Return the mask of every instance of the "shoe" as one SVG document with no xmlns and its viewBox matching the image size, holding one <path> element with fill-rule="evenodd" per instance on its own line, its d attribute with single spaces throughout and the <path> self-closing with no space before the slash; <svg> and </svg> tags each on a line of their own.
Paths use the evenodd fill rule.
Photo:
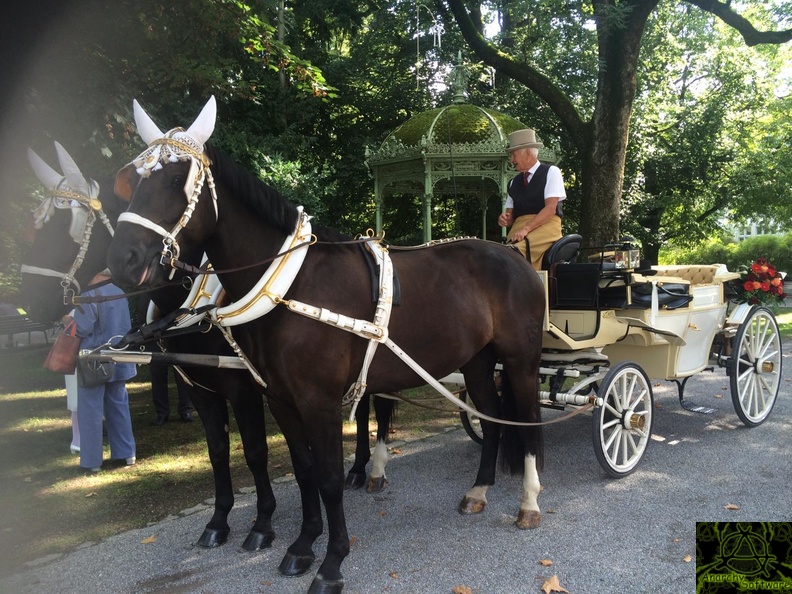
<svg viewBox="0 0 792 594">
<path fill-rule="evenodd" d="M 187 412 L 180 413 L 180 415 L 181 421 L 186 423 L 193 422 L 193 418 L 192 413 L 191 411 L 185 411 Z"/>
<path fill-rule="evenodd" d="M 152 423 L 152 425 L 156 426 L 160 426 L 168 422 L 169 416 L 166 414 L 158 414 Z"/>
<path fill-rule="evenodd" d="M 70 452 L 75 455 L 80 453 L 80 446 L 71 445 L 70 448 Z"/>
<path fill-rule="evenodd" d="M 132 466 L 136 465 L 136 457 L 134 456 L 132 457 L 126 458 L 125 461 L 126 466 Z"/>
</svg>

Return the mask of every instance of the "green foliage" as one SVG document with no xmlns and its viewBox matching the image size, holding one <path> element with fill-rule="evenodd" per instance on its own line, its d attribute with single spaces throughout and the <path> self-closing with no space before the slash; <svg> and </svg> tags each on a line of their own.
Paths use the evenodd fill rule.
<svg viewBox="0 0 792 594">
<path fill-rule="evenodd" d="M 775 266 L 777 270 L 788 273 L 792 276 L 792 234 L 787 234 L 780 236 L 770 235 L 751 237 L 739 242 L 720 239 L 711 239 L 704 243 L 692 248 L 672 248 L 661 251 L 660 264 L 704 264 L 721 263 L 726 264 L 729 270 L 738 271 L 749 266 L 759 258 L 763 258 Z"/>
</svg>

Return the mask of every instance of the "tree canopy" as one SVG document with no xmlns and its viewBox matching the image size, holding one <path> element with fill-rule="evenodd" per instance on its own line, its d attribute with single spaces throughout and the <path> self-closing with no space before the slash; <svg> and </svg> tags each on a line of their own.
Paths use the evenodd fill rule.
<svg viewBox="0 0 792 594">
<path fill-rule="evenodd" d="M 355 233 L 373 225 L 373 184 L 364 164 L 366 147 L 375 147 L 397 126 L 418 113 L 450 101 L 442 84 L 459 50 L 470 66 L 469 101 L 505 112 L 533 127 L 560 155 L 569 197 L 565 209 L 567 230 L 583 232 L 589 245 L 601 245 L 627 232 L 641 240 L 650 255 L 668 242 L 689 243 L 713 232 L 727 217 L 737 222 L 765 217 L 784 223 L 792 222 L 790 87 L 792 5 L 783 1 L 751 2 L 628 0 L 386 0 L 342 0 L 306 2 L 284 0 L 85 0 L 79 3 L 43 2 L 3 19 L 2 62 L 5 83 L 0 91 L 0 175 L 4 182 L 0 210 L 0 275 L 11 279 L 20 261 L 19 232 L 37 186 L 24 156 L 27 145 L 54 163 L 53 139 L 62 143 L 90 175 L 111 174 L 141 150 L 131 115 L 132 98 L 138 98 L 163 129 L 191 122 L 211 93 L 218 97 L 219 117 L 214 143 L 315 213 L 322 223 Z M 415 205 L 406 197 L 389 205 L 387 225 L 405 238 L 417 225 Z M 438 202 L 455 220 L 446 231 L 475 235 L 479 222 L 452 205 Z"/>
</svg>

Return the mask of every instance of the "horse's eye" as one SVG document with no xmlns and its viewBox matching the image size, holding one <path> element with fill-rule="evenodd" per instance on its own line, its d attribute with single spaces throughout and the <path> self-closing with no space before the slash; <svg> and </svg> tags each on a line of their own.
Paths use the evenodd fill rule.
<svg viewBox="0 0 792 594">
<path fill-rule="evenodd" d="M 174 176 L 171 180 L 171 186 L 174 187 L 182 188 L 183 187 L 185 182 L 183 177 L 181 176 Z"/>
</svg>

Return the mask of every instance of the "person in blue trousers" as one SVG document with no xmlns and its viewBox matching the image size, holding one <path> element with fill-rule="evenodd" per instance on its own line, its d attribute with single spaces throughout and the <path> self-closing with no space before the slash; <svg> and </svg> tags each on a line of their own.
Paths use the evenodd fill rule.
<svg viewBox="0 0 792 594">
<path fill-rule="evenodd" d="M 78 417 L 81 436 L 80 457 L 80 467 L 97 473 L 101 468 L 103 457 L 103 417 L 106 424 L 111 459 L 123 460 L 127 466 L 136 464 L 136 446 L 133 434 L 126 382 L 137 374 L 135 364 L 117 363 L 112 377 L 107 383 L 93 387 L 78 386 Z M 74 318 L 77 324 L 77 335 L 82 337 L 81 349 L 94 349 L 128 333 L 131 328 L 130 314 L 126 297 L 97 303 L 85 303 L 75 311 Z M 106 284 L 85 292 L 83 296 L 115 296 L 123 293 L 116 285 Z M 105 272 L 99 274 L 91 281 L 91 285 L 110 279 L 109 274 Z"/>
</svg>

